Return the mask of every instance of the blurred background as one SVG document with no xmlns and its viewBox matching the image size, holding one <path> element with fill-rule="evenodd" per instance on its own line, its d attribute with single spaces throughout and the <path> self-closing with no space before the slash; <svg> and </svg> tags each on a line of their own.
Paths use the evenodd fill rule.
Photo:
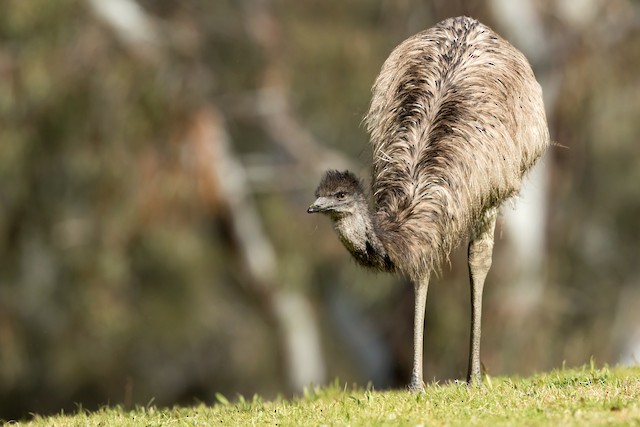
<svg viewBox="0 0 640 427">
<path fill-rule="evenodd" d="M 638 364 L 640 351 L 640 4 L 630 0 L 345 1 L 245 0 L 187 1 L 149 0 L 0 0 L 0 420 L 117 403 L 124 405 L 213 403 L 216 391 L 228 396 L 260 394 L 267 398 L 299 392 L 306 384 L 324 384 L 333 380 L 385 388 L 405 386 L 411 370 L 413 291 L 407 280 L 358 268 L 335 236 L 328 219 L 305 213 L 323 169 L 348 168 L 368 177 L 371 155 L 361 120 L 368 107 L 371 86 L 384 60 L 399 42 L 445 18 L 465 14 L 487 23 L 527 55 L 543 88 L 552 139 L 556 144 L 526 181 L 522 197 L 504 207 L 497 227 L 494 263 L 485 288 L 482 360 L 489 375 L 520 375 L 588 362 Z M 426 320 L 425 377 L 429 382 L 465 378 L 469 328 L 469 290 L 464 246 L 430 286 Z"/>
</svg>

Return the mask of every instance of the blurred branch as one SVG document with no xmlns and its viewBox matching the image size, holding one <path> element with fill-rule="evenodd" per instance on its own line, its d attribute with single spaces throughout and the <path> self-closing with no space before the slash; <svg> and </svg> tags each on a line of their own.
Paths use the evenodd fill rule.
<svg viewBox="0 0 640 427">
<path fill-rule="evenodd" d="M 258 285 L 261 293 L 268 292 L 273 286 L 276 276 L 276 259 L 272 245 L 260 226 L 260 220 L 255 206 L 249 195 L 247 179 L 244 169 L 231 152 L 229 136 L 225 129 L 220 113 L 214 106 L 210 105 L 194 113 L 189 141 L 193 141 L 195 165 L 205 200 L 216 207 L 219 217 L 221 208 L 226 211 L 223 215 L 232 231 L 242 260 L 253 282 Z"/>
<path fill-rule="evenodd" d="M 281 340 L 280 347 L 286 357 L 288 382 L 297 392 L 310 383 L 324 383 L 325 370 L 317 325 L 309 303 L 299 292 L 287 292 L 277 285 L 277 261 L 275 251 L 269 238 L 264 232 L 258 211 L 251 197 L 252 189 L 245 169 L 231 150 L 232 145 L 221 113 L 214 105 L 210 104 L 195 109 L 190 115 L 192 120 L 186 138 L 191 145 L 194 162 L 186 164 L 189 169 L 195 169 L 202 196 L 217 217 L 231 233 L 233 249 L 240 261 L 239 271 L 245 273 L 244 281 L 249 291 L 258 298 L 262 307 L 276 323 Z M 146 51 L 151 45 L 160 50 L 170 48 L 162 42 L 151 18 L 132 0 L 117 0 L 112 3 L 99 0 L 89 0 L 97 14 L 111 26 L 133 51 Z M 287 110 L 275 109 L 264 123 L 276 123 L 267 127 L 271 132 L 275 141 L 279 142 L 299 160 L 311 164 L 311 160 L 317 157 L 309 152 L 316 149 L 312 137 L 294 122 Z M 259 109 L 269 109 L 273 99 L 279 99 L 277 90 L 273 95 L 260 96 Z M 158 60 L 158 54 L 152 58 Z"/>
<path fill-rule="evenodd" d="M 208 199 L 217 199 L 224 208 L 224 214 L 219 214 L 233 234 L 236 250 L 240 255 L 243 270 L 248 276 L 247 283 L 251 283 L 254 291 L 276 320 L 283 343 L 290 386 L 297 392 L 310 383 L 322 383 L 325 379 L 325 370 L 318 329 L 310 304 L 300 292 L 285 291 L 277 286 L 276 272 L 277 268 L 276 255 L 270 241 L 262 229 L 261 222 L 253 202 L 249 195 L 247 177 L 243 167 L 232 154 L 229 136 L 225 129 L 221 114 L 214 106 L 210 105 L 195 114 L 190 140 L 194 143 L 195 156 L 199 178 L 210 192 Z"/>
<path fill-rule="evenodd" d="M 329 167 L 342 169 L 352 167 L 351 163 L 340 153 L 322 146 L 306 128 L 297 119 L 291 109 L 290 86 L 282 53 L 283 51 L 282 30 L 277 20 L 273 17 L 270 0 L 244 0 L 246 23 L 247 31 L 254 41 L 263 51 L 267 59 L 267 63 L 262 73 L 261 86 L 256 96 L 255 109 L 262 121 L 262 126 L 270 137 L 290 154 L 303 169 L 321 172 Z"/>
<path fill-rule="evenodd" d="M 157 50 L 159 46 L 158 33 L 152 18 L 140 6 L 135 0 L 88 0 L 97 17 L 110 26 L 118 37 L 135 53 L 145 56 L 151 56 L 152 59 L 157 59 Z"/>
</svg>

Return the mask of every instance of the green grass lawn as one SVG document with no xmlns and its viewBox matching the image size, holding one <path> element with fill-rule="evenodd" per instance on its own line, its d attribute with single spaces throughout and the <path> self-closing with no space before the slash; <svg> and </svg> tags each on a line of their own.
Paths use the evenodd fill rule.
<svg viewBox="0 0 640 427">
<path fill-rule="evenodd" d="M 99 411 L 49 417 L 38 417 L 19 425 L 32 426 L 147 426 L 268 425 L 304 426 L 309 425 L 529 425 L 640 425 L 640 368 L 609 368 L 597 369 L 592 366 L 579 369 L 566 369 L 524 378 L 508 377 L 486 378 L 484 387 L 470 388 L 462 383 L 430 384 L 425 393 L 415 394 L 404 390 L 382 391 L 349 388 L 336 383 L 329 387 L 308 389 L 301 397 L 291 400 L 264 401 L 257 396 L 252 399 L 237 398 L 230 402 L 224 397 L 218 394 L 219 402 L 211 406 L 178 407 L 165 409 L 149 407 L 126 411 L 118 407 L 104 408 Z"/>
</svg>

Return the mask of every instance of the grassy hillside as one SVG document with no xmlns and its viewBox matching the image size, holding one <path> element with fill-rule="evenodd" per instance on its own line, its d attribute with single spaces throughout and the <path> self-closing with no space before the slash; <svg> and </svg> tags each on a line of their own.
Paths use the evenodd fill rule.
<svg viewBox="0 0 640 427">
<path fill-rule="evenodd" d="M 105 408 L 97 412 L 49 417 L 35 417 L 32 421 L 19 424 L 29 426 L 150 426 L 171 425 L 188 426 L 223 425 L 507 425 L 590 425 L 613 424 L 640 425 L 640 367 L 596 369 L 592 366 L 578 369 L 555 371 L 526 378 L 503 377 L 486 379 L 484 388 L 468 388 L 464 383 L 430 384 L 424 394 L 415 394 L 405 391 L 379 391 L 342 386 L 336 382 L 332 386 L 307 390 L 304 395 L 292 400 L 263 401 L 257 396 L 249 400 L 240 397 L 230 403 L 224 396 L 218 395 L 218 403 L 212 406 L 205 405 L 164 409 L 149 407 L 126 411 L 119 408 Z"/>
</svg>

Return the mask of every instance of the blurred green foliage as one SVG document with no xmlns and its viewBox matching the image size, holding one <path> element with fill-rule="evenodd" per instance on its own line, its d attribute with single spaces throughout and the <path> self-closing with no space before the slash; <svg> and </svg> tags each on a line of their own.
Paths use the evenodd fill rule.
<svg viewBox="0 0 640 427">
<path fill-rule="evenodd" d="M 88 1 L 2 0 L 0 18 L 0 419 L 82 405 L 191 402 L 195 399 L 214 401 L 214 392 L 272 395 L 287 389 L 274 321 L 248 287 L 223 213 L 204 196 L 184 142 L 194 114 L 207 103 L 217 105 L 224 117 L 235 151 L 245 163 L 262 155 L 284 166 L 293 159 L 266 133 L 254 92 L 264 89 L 265 69 L 275 63 L 288 90 L 292 111 L 318 141 L 343 153 L 366 175 L 370 155 L 360 122 L 368 106 L 371 85 L 388 52 L 405 37 L 451 15 L 471 14 L 500 30 L 490 2 L 403 1 L 361 2 L 279 0 L 268 3 L 281 41 L 276 59 L 256 43 L 247 14 L 253 3 L 228 0 L 205 2 L 139 1 L 158 28 L 162 48 L 133 49 L 95 14 Z M 640 320 L 629 308 L 640 299 L 640 188 L 640 126 L 639 31 L 637 7 L 622 0 L 601 6 L 608 19 L 576 30 L 562 24 L 552 5 L 542 14 L 554 45 L 535 72 L 551 76 L 545 89 L 556 93 L 548 111 L 554 147 L 547 159 L 550 171 L 547 254 L 539 280 L 545 281 L 543 301 L 522 324 L 512 320 L 505 291 L 516 278 L 505 243 L 498 242 L 485 305 L 484 361 L 495 371 L 527 373 L 568 363 L 582 364 L 592 356 L 614 363 Z M 399 279 L 356 269 L 325 222 L 305 215 L 317 176 L 307 169 L 304 175 L 288 177 L 301 186 L 253 194 L 265 229 L 278 255 L 278 285 L 304 291 L 313 302 L 322 331 L 329 377 L 367 382 L 356 356 L 349 353 L 327 302 L 333 291 L 352 303 L 390 349 L 393 376 L 386 385 L 403 385 L 411 362 L 411 289 Z M 457 378 L 466 369 L 468 298 L 464 258 L 456 252 L 452 265 L 430 290 L 427 324 L 427 378 Z M 618 8 L 632 24 L 616 38 L 602 36 L 617 25 Z"/>
</svg>

